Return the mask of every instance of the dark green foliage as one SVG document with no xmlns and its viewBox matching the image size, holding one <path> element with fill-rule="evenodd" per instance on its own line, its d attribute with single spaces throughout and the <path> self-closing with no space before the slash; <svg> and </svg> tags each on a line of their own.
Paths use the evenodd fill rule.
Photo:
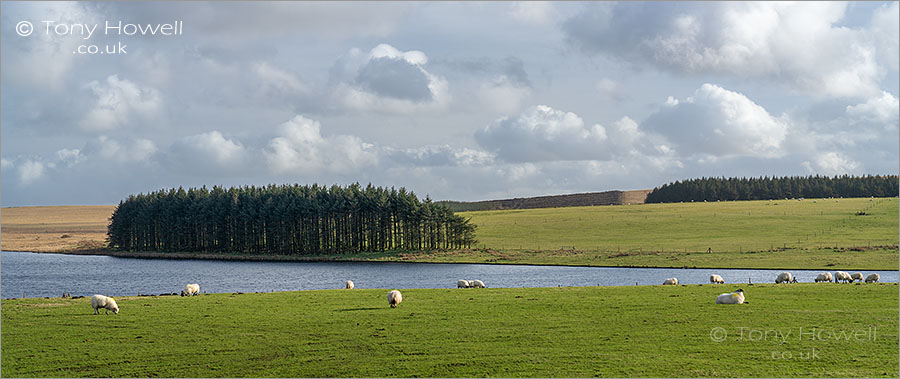
<svg viewBox="0 0 900 379">
<path fill-rule="evenodd" d="M 454 214 L 447 207 L 433 203 L 427 197 L 424 202 L 403 188 L 398 190 L 355 184 L 345 187 L 302 186 L 296 185 L 230 188 L 214 187 L 211 191 L 206 188 L 172 189 L 130 196 L 119 204 L 111 217 L 107 235 L 110 247 L 124 250 L 141 251 L 228 253 L 267 255 L 309 255 L 397 250 L 421 250 L 466 248 L 474 243 L 475 225 L 465 218 Z"/>
<path fill-rule="evenodd" d="M 646 198 L 646 203 L 663 203 L 685 201 L 748 200 L 761 200 L 791 198 L 863 197 L 896 197 L 900 191 L 897 175 L 869 175 L 858 177 L 846 176 L 825 177 L 817 175 L 804 177 L 794 176 L 790 177 L 736 178 L 708 178 L 692 179 L 670 183 L 654 189 Z"/>
</svg>

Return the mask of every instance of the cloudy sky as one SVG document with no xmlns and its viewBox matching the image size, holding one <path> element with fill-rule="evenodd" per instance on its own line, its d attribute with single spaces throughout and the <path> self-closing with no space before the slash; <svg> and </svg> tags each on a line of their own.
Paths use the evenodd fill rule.
<svg viewBox="0 0 900 379">
<path fill-rule="evenodd" d="M 675 180 L 705 176 L 898 174 L 898 35 L 898 3 L 861 2 L 791 3 L 764 2 L 590 3 L 261 2 L 245 3 L 2 3 L 0 107 L 3 206 L 74 204 L 114 204 L 129 194 L 180 186 L 300 183 L 345 184 L 356 182 L 405 188 L 436 199 L 472 200 L 622 189 L 647 189 Z M 148 26 L 180 22 L 183 33 L 176 35 L 117 35 L 118 22 Z M 117 54 L 80 54 L 92 46 Z"/>
</svg>

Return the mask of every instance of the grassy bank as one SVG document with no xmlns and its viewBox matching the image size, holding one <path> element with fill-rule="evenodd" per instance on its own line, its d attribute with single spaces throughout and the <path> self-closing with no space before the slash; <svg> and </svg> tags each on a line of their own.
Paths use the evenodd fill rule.
<svg viewBox="0 0 900 379">
<path fill-rule="evenodd" d="M 190 298 L 170 297 L 119 297 L 120 315 L 93 315 L 88 299 L 36 299 L 2 300 L 2 377 L 153 377 L 382 377 L 580 377 L 595 376 L 618 377 L 898 377 L 898 287 L 894 284 L 865 285 L 801 284 L 744 286 L 749 304 L 721 307 L 712 303 L 716 294 L 736 289 L 734 285 L 485 289 L 403 289 L 404 301 L 397 310 L 387 307 L 385 290 L 338 290 L 248 294 L 213 294 Z"/>
</svg>

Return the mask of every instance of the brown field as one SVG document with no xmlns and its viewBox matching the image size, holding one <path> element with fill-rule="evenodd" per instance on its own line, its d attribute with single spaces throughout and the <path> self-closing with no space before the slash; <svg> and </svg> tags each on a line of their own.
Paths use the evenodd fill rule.
<svg viewBox="0 0 900 379">
<path fill-rule="evenodd" d="M 20 207 L 2 208 L 0 215 L 0 244 L 5 251 L 58 252 L 99 249 L 106 246 L 106 235 L 108 220 L 116 206 L 41 206 L 39 207 Z"/>
</svg>

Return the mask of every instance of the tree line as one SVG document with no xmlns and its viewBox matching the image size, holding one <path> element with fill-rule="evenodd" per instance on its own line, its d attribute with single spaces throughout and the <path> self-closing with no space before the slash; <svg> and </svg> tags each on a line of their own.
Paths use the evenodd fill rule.
<svg viewBox="0 0 900 379">
<path fill-rule="evenodd" d="M 370 184 L 364 188 L 357 183 L 348 186 L 290 185 L 247 186 L 227 189 L 221 187 L 160 190 L 145 194 L 132 195 L 120 202 L 110 218 L 107 235 L 110 248 L 135 251 L 234 253 L 261 255 L 298 255 L 343 254 L 397 250 L 425 250 L 467 248 L 474 244 L 476 226 L 463 217 L 455 214 L 446 207 L 432 202 L 430 198 L 420 201 L 415 194 L 405 189 L 375 187 Z"/>
<path fill-rule="evenodd" d="M 658 187 L 648 194 L 645 203 L 663 203 L 685 201 L 745 200 L 761 200 L 791 198 L 864 197 L 889 197 L 898 196 L 900 189 L 897 175 L 836 176 L 831 177 L 817 175 L 804 177 L 798 176 L 783 177 L 739 178 L 703 178 L 678 181 Z"/>
</svg>

